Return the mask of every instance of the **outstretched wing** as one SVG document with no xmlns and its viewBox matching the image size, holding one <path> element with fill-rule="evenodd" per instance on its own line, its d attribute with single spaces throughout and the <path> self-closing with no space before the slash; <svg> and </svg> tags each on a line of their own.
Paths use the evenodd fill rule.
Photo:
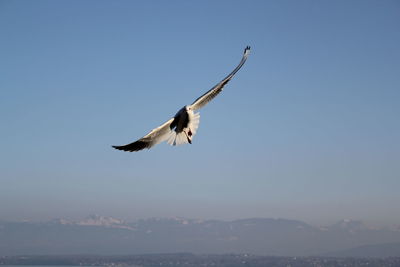
<svg viewBox="0 0 400 267">
<path fill-rule="evenodd" d="M 247 59 L 248 56 L 250 51 L 250 47 L 248 46 L 247 46 L 244 51 L 243 57 L 237 67 L 226 77 L 219 83 L 216 85 L 211 89 L 194 101 L 191 106 L 192 110 L 197 110 L 203 107 L 204 106 L 214 98 L 222 91 L 224 86 L 229 82 L 236 73 L 243 65 Z"/>
<path fill-rule="evenodd" d="M 167 140 L 172 130 L 171 127 L 172 122 L 173 124 L 174 118 L 171 118 L 171 119 L 162 125 L 154 129 L 149 133 L 135 142 L 126 145 L 120 146 L 111 146 L 114 148 L 120 150 L 132 152 L 141 150 L 146 148 L 148 149 L 157 144 L 163 141 Z"/>
</svg>

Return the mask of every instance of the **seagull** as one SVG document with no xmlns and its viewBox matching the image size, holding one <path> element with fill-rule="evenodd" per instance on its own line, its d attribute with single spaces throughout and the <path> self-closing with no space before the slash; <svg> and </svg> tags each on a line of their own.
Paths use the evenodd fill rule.
<svg viewBox="0 0 400 267">
<path fill-rule="evenodd" d="M 188 143 L 192 145 L 192 140 L 197 131 L 199 124 L 200 114 L 195 112 L 206 105 L 222 91 L 224 87 L 232 78 L 234 76 L 247 60 L 250 50 L 248 45 L 244 50 L 244 51 L 241 61 L 234 70 L 221 81 L 211 89 L 198 98 L 190 105 L 186 105 L 177 112 L 175 116 L 160 126 L 152 130 L 146 135 L 134 142 L 126 145 L 118 146 L 111 146 L 114 148 L 119 150 L 131 152 L 138 151 L 145 149 L 149 149 L 159 143 L 165 141 L 169 144 L 174 146 Z"/>
</svg>

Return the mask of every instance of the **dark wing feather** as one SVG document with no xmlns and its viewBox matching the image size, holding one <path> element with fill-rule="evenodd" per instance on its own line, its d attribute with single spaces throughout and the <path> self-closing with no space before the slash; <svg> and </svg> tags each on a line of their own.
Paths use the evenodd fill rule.
<svg viewBox="0 0 400 267">
<path fill-rule="evenodd" d="M 203 107 L 204 106 L 214 98 L 222 91 L 224 86 L 229 82 L 236 73 L 243 65 L 247 59 L 247 58 L 249 54 L 250 48 L 251 47 L 247 46 L 244 51 L 243 57 L 237 67 L 227 76 L 219 83 L 216 85 L 211 89 L 197 99 L 192 103 L 191 107 L 193 110 L 197 110 Z"/>
<path fill-rule="evenodd" d="M 148 149 L 157 144 L 167 139 L 171 131 L 171 124 L 173 123 L 174 119 L 175 118 L 171 118 L 171 119 L 162 125 L 154 129 L 149 133 L 140 139 L 132 143 L 126 145 L 120 146 L 111 146 L 114 148 L 119 150 L 132 152 L 137 151 L 139 151 L 146 148 Z"/>
</svg>

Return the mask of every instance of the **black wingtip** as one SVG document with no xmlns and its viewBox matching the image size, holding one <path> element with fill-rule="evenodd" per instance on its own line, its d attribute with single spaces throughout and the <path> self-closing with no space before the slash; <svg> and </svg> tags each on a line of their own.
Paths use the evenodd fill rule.
<svg viewBox="0 0 400 267">
<path fill-rule="evenodd" d="M 245 47 L 244 53 L 245 53 L 250 50 L 251 47 L 250 46 L 246 46 L 246 49 Z"/>
<path fill-rule="evenodd" d="M 127 152 L 133 152 L 124 148 L 126 147 L 122 146 L 112 146 L 114 149 Z"/>
<path fill-rule="evenodd" d="M 119 146 L 111 146 L 114 148 L 118 150 L 124 151 L 127 152 L 134 152 L 139 151 L 146 148 L 148 149 L 152 146 L 149 143 L 141 140 L 139 140 L 130 144 Z"/>
<path fill-rule="evenodd" d="M 126 150 L 122 149 L 122 146 L 112 146 L 112 148 L 123 151 L 124 151 Z"/>
</svg>

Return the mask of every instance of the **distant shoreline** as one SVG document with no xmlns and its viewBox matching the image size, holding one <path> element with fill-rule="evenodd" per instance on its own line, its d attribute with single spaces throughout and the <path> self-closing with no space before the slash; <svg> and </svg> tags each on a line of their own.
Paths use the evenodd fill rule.
<svg viewBox="0 0 400 267">
<path fill-rule="evenodd" d="M 290 266 L 294 267 L 309 266 L 336 266 L 334 267 L 349 266 L 355 267 L 362 266 L 377 266 L 381 267 L 390 266 L 400 266 L 400 257 L 382 258 L 350 258 L 328 257 L 289 257 L 261 256 L 246 254 L 202 254 L 180 253 L 174 253 L 172 254 L 155 254 L 133 255 L 114 255 L 110 256 L 96 255 L 52 255 L 6 256 L 0 257 L 0 266 L 63 266 L 78 267 L 123 266 L 219 266 L 223 267 L 240 266 L 250 266 L 255 267 L 268 266 L 283 267 Z"/>
</svg>

